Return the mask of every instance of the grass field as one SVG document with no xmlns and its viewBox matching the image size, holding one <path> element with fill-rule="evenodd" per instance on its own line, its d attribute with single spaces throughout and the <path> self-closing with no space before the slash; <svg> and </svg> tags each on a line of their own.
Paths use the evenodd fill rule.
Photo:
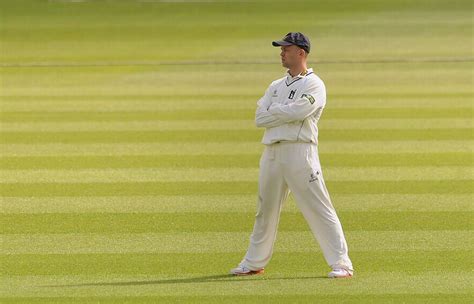
<svg viewBox="0 0 474 304">
<path fill-rule="evenodd" d="M 472 4 L 468 1 L 366 1 L 191 1 L 47 1 L 20 0 L 0 2 L 1 144 L 1 303 L 471 303 L 473 290 L 472 115 L 474 62 Z M 271 81 L 283 75 L 276 49 L 269 43 L 295 29 L 311 36 L 313 48 L 310 64 L 325 82 L 328 90 L 328 103 L 320 123 L 320 156 L 327 185 L 344 228 L 356 274 L 352 280 L 327 280 L 328 267 L 292 197 L 284 206 L 274 256 L 264 276 L 237 279 L 226 274 L 245 254 L 254 219 L 262 130 L 256 129 L 253 121 L 256 102 Z"/>
</svg>

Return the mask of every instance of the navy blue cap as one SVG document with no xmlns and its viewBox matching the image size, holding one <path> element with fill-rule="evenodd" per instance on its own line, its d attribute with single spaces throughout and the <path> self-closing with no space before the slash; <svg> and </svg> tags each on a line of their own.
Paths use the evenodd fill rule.
<svg viewBox="0 0 474 304">
<path fill-rule="evenodd" d="M 282 46 L 295 45 L 303 49 L 308 53 L 310 52 L 310 42 L 308 37 L 303 34 L 299 32 L 291 32 L 285 35 L 285 37 L 281 40 L 272 42 L 272 45 L 276 47 L 278 46 Z"/>
</svg>

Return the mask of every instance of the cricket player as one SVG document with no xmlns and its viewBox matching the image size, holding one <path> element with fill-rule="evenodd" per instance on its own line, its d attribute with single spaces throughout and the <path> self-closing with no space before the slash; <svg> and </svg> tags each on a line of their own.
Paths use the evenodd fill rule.
<svg viewBox="0 0 474 304">
<path fill-rule="evenodd" d="M 326 94 L 324 82 L 307 66 L 307 58 L 310 51 L 310 40 L 301 32 L 290 32 L 280 41 L 273 41 L 271 45 L 281 48 L 281 60 L 283 67 L 288 69 L 285 76 L 271 83 L 262 98 L 258 101 L 255 120 L 256 126 L 266 128 L 262 142 L 265 147 L 260 163 L 258 203 L 255 223 L 246 255 L 237 267 L 231 270 L 232 275 L 249 275 L 262 274 L 272 255 L 282 206 L 291 190 L 300 209 L 321 249 L 327 263 L 332 269 L 328 276 L 332 278 L 347 278 L 353 276 L 353 266 L 348 254 L 348 248 L 340 221 L 333 206 L 324 181 L 318 154 L 318 131 L 317 124 L 326 103 Z"/>
</svg>

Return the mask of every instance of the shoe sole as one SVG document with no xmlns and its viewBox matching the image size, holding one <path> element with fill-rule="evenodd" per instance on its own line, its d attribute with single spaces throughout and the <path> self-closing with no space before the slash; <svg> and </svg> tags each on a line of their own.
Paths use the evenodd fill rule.
<svg viewBox="0 0 474 304">
<path fill-rule="evenodd" d="M 259 269 L 261 270 L 252 271 L 245 273 L 231 273 L 235 276 L 244 276 L 257 275 L 262 274 L 264 273 L 264 269 Z"/>
</svg>

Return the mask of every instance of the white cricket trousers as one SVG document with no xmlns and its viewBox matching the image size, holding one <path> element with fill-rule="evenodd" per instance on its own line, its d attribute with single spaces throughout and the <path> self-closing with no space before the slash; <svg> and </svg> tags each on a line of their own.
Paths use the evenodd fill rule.
<svg viewBox="0 0 474 304">
<path fill-rule="evenodd" d="M 265 267 L 271 259 L 282 206 L 291 190 L 299 207 L 321 249 L 326 261 L 331 268 L 342 268 L 353 270 L 352 264 L 348 254 L 348 248 L 340 221 L 333 206 L 323 178 L 316 144 L 297 142 L 271 144 L 266 147 L 260 160 L 259 191 L 256 218 L 253 231 L 250 237 L 250 244 L 247 252 L 241 263 L 252 270 L 257 270 Z"/>
</svg>

